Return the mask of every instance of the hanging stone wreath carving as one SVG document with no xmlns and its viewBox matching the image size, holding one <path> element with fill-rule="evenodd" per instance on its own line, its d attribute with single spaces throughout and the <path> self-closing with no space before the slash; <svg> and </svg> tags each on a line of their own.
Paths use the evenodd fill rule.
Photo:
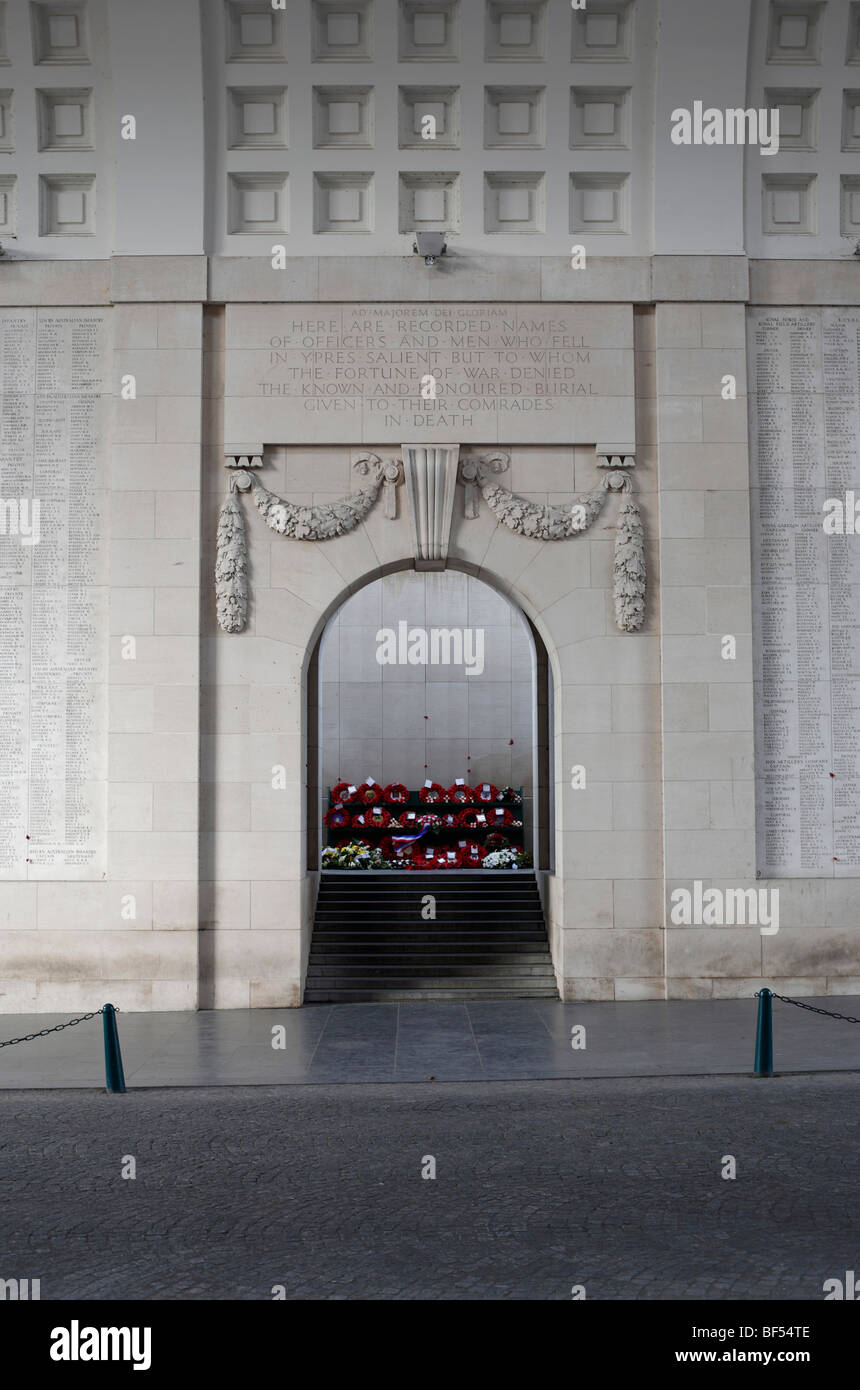
<svg viewBox="0 0 860 1390">
<path fill-rule="evenodd" d="M 247 618 L 247 553 L 243 511 L 232 492 L 222 504 L 217 532 L 215 577 L 216 581 L 216 605 L 218 622 L 223 631 L 230 633 L 243 632 Z"/>
<path fill-rule="evenodd" d="M 645 615 L 646 575 L 644 531 L 629 472 L 635 462 L 630 455 L 607 455 L 601 466 L 608 471 L 597 489 L 562 506 L 542 505 L 516 495 L 495 480 L 509 465 L 508 455 L 494 454 L 460 461 L 460 477 L 466 492 L 466 518 L 478 516 L 478 492 L 499 522 L 515 533 L 539 541 L 564 540 L 586 532 L 603 511 L 610 491 L 621 493 L 614 554 L 614 601 L 617 627 L 626 633 L 641 630 Z M 369 514 L 383 491 L 386 517 L 396 518 L 396 486 L 403 479 L 403 463 L 368 454 L 355 463 L 355 470 L 371 481 L 358 492 L 335 503 L 317 506 L 290 503 L 268 490 L 251 471 L 262 464 L 262 456 L 236 456 L 231 468 L 230 487 L 219 517 L 215 574 L 217 617 L 223 631 L 236 634 L 246 628 L 248 599 L 247 554 L 244 514 L 235 493 L 251 491 L 256 506 L 269 528 L 294 540 L 321 541 L 352 532 Z"/>
<path fill-rule="evenodd" d="M 255 505 L 271 530 L 295 540 L 318 541 L 332 539 L 351 532 L 369 515 L 384 489 L 385 515 L 392 520 L 396 517 L 396 486 L 402 478 L 402 463 L 393 460 L 385 461 L 375 455 L 367 455 L 354 464 L 355 471 L 370 479 L 368 485 L 356 493 L 331 504 L 310 505 L 290 503 L 268 490 L 251 471 L 252 467 L 231 465 L 229 493 L 222 506 L 218 526 L 215 569 L 217 619 L 223 631 L 233 633 L 244 631 L 247 619 L 247 546 L 243 511 L 234 492 L 251 492 Z"/>
<path fill-rule="evenodd" d="M 478 516 L 477 489 L 496 519 L 517 534 L 543 541 L 563 540 L 584 533 L 602 512 L 610 491 L 621 492 L 622 498 L 616 529 L 614 565 L 614 594 L 616 622 L 621 631 L 634 632 L 641 629 L 645 615 L 646 573 L 644 531 L 628 468 L 634 465 L 629 455 L 618 459 L 607 455 L 607 473 L 598 489 L 563 506 L 542 505 L 516 495 L 494 480 L 509 467 L 509 458 L 501 453 L 484 457 L 464 460 L 461 464 L 461 479 L 466 489 L 466 517 L 472 519 Z"/>
</svg>

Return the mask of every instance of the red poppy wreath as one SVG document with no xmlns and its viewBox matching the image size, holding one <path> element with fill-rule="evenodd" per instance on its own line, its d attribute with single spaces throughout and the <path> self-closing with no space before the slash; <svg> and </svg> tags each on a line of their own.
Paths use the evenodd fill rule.
<svg viewBox="0 0 860 1390">
<path fill-rule="evenodd" d="M 387 828 L 391 821 L 390 811 L 381 806 L 375 806 L 355 816 L 352 821 L 352 825 L 357 828 Z"/>
<path fill-rule="evenodd" d="M 458 868 L 462 867 L 462 856 L 459 849 L 438 849 L 436 852 L 436 867 L 450 869 Z"/>
<path fill-rule="evenodd" d="M 460 847 L 461 864 L 478 865 L 483 861 L 488 851 L 481 845 L 474 841 L 469 841 Z"/>
<path fill-rule="evenodd" d="M 447 789 L 445 796 L 446 801 L 460 804 L 467 803 L 471 803 L 474 799 L 474 793 L 472 789 L 464 784 L 455 784 Z"/>
<path fill-rule="evenodd" d="M 328 829 L 337 830 L 348 828 L 352 822 L 352 817 L 349 811 L 342 804 L 328 810 L 324 817 L 324 823 Z"/>
<path fill-rule="evenodd" d="M 431 782 L 430 785 L 426 785 L 419 790 L 419 800 L 424 804 L 434 804 L 444 800 L 446 796 L 445 788 L 436 782 Z"/>
<path fill-rule="evenodd" d="M 384 788 L 384 800 L 389 804 L 395 804 L 400 805 L 408 803 L 409 797 L 409 790 L 405 785 L 397 783 L 392 783 Z"/>
<path fill-rule="evenodd" d="M 510 841 L 504 836 L 497 833 L 491 833 L 485 841 L 487 852 L 492 852 L 510 847 Z"/>
</svg>

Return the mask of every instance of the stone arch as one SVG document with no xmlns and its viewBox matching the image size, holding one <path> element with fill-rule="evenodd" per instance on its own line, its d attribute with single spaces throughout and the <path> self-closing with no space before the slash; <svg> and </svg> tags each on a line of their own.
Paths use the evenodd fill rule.
<svg viewBox="0 0 860 1390">
<path fill-rule="evenodd" d="M 639 634 L 617 631 L 612 588 L 613 516 L 575 539 L 546 542 L 511 532 L 484 506 L 472 517 L 458 488 L 446 564 L 489 583 L 521 611 L 544 646 L 553 691 L 552 870 L 543 874 L 544 907 L 558 980 L 566 998 L 656 998 L 663 989 L 662 850 L 659 786 L 661 750 L 659 710 L 660 644 L 654 621 Z M 378 577 L 417 566 L 408 510 L 401 494 L 393 516 L 378 504 L 352 532 L 315 544 L 272 534 L 254 508 L 246 508 L 251 579 L 248 627 L 242 634 L 217 634 L 205 647 L 209 703 L 215 708 L 203 747 L 204 794 L 212 824 L 202 840 L 201 995 L 210 1007 L 279 1007 L 301 1004 L 318 876 L 308 865 L 308 743 L 315 739 L 306 691 L 321 632 L 346 598 Z M 314 455 L 318 485 L 332 498 L 349 493 L 357 449 L 343 448 Z M 272 489 L 290 495 L 291 483 L 282 458 L 273 457 Z M 571 765 L 588 765 L 588 793 L 571 789 Z M 286 789 L 273 793 L 268 786 L 272 765 L 286 766 Z M 567 475 L 568 463 L 556 470 L 560 484 Z"/>
<path fill-rule="evenodd" d="M 532 692 L 535 708 L 534 786 L 535 816 L 535 866 L 542 873 L 552 872 L 554 858 L 553 830 L 555 822 L 552 723 L 554 670 L 551 653 L 536 621 L 511 590 L 478 566 L 462 560 L 452 560 L 445 569 L 469 575 L 497 593 L 520 612 L 525 621 L 530 641 L 532 661 Z M 319 803 L 319 658 L 323 639 L 330 623 L 352 595 L 391 574 L 415 571 L 413 558 L 404 558 L 369 572 L 355 581 L 328 605 L 316 625 L 305 655 L 302 680 L 307 756 L 306 871 L 314 874 L 319 866 L 319 838 L 322 809 Z"/>
</svg>

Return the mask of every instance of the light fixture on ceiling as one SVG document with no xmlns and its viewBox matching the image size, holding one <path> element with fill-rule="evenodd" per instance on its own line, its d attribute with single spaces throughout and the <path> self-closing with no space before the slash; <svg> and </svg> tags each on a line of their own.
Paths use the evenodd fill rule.
<svg viewBox="0 0 860 1390">
<path fill-rule="evenodd" d="M 423 256 L 426 266 L 431 267 L 436 265 L 439 257 L 446 254 L 447 248 L 444 232 L 416 232 L 416 238 L 413 248 L 414 253 Z"/>
</svg>

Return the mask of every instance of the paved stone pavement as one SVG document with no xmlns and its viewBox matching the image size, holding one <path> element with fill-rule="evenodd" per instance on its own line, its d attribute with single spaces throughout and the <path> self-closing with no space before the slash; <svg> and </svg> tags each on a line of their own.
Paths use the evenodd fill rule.
<svg viewBox="0 0 860 1390">
<path fill-rule="evenodd" d="M 857 1203 L 860 1076 L 834 1074 L 766 1080 L 716 1078 L 140 1090 L 117 1096 L 79 1091 L 10 1091 L 0 1094 L 0 1278 L 40 1278 L 42 1298 L 271 1299 L 273 1285 L 284 1284 L 288 1299 L 569 1300 L 573 1284 L 583 1284 L 590 1300 L 822 1299 L 822 1281 L 860 1267 L 860 1224 Z M 120 1178 L 123 1155 L 136 1158 L 136 1179 Z M 737 1159 L 737 1180 L 720 1177 L 725 1155 Z M 426 1155 L 436 1158 L 436 1180 L 420 1177 Z"/>
<path fill-rule="evenodd" d="M 450 1081 L 743 1074 L 752 1072 L 757 1008 L 755 999 L 582 1003 L 539 1000 L 313 1005 L 298 1009 L 119 1014 L 118 1023 L 126 1078 L 130 1087 L 264 1085 L 346 1082 Z M 97 1087 L 105 1085 L 100 1018 L 49 1036 L 0 1050 L 0 1087 Z M 774 1061 L 778 1072 L 860 1070 L 860 1025 L 841 1022 L 778 1001 L 774 1003 Z M 0 1016 L 0 1040 L 30 1034 L 64 1020 L 62 1015 Z M 804 1001 L 855 1017 L 860 1009 L 858 996 Z M 586 1050 L 572 1049 L 571 1030 L 578 1025 L 586 1028 Z M 273 1048 L 273 1028 L 282 1028 L 283 1048 Z"/>
</svg>

